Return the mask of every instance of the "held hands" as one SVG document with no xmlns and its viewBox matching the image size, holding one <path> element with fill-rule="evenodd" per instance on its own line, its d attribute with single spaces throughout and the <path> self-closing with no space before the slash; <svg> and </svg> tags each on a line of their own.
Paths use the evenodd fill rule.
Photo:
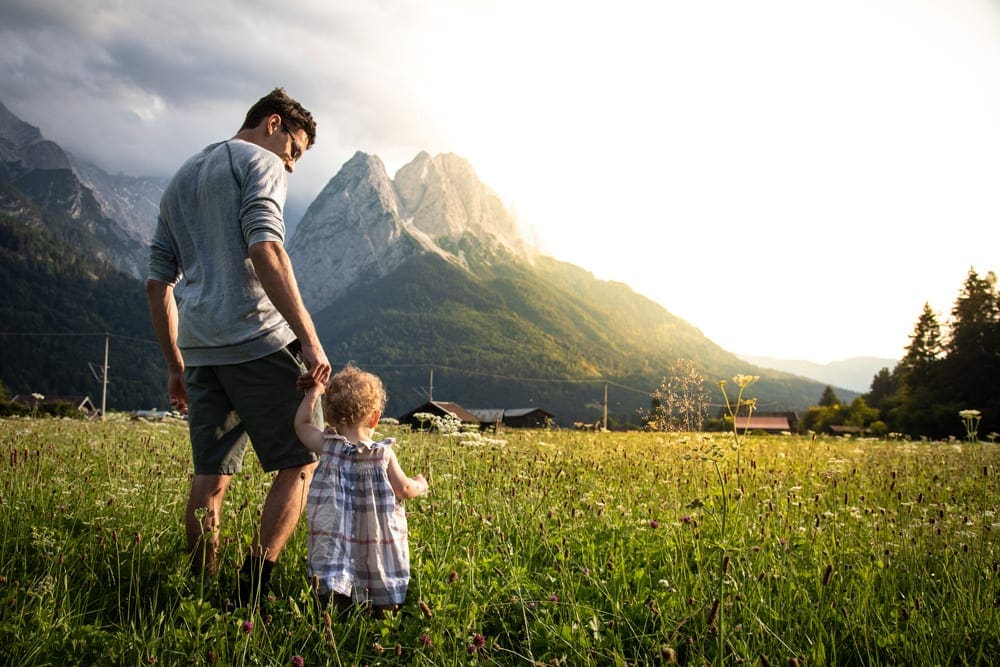
<svg viewBox="0 0 1000 667">
<path fill-rule="evenodd" d="M 296 386 L 300 391 L 316 385 L 324 387 L 331 377 L 331 366 L 322 347 L 318 344 L 315 346 L 303 344 L 301 353 L 302 359 L 308 370 L 297 379 Z"/>
</svg>

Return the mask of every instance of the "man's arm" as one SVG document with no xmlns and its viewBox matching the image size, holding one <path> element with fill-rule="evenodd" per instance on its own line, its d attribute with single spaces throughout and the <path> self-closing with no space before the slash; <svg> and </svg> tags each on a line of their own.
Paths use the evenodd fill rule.
<svg viewBox="0 0 1000 667">
<path fill-rule="evenodd" d="M 265 292 L 273 304 L 286 320 L 301 343 L 303 360 L 309 371 L 300 381 L 300 385 L 317 384 L 325 385 L 330 378 L 331 368 L 321 344 L 312 320 L 302 301 L 290 260 L 281 243 L 274 241 L 261 241 L 250 246 L 249 255 L 257 275 Z"/>
<path fill-rule="evenodd" d="M 153 328 L 168 370 L 168 379 L 167 388 L 171 407 L 185 413 L 188 408 L 188 400 L 184 375 L 184 362 L 177 344 L 178 315 L 171 285 L 150 278 L 146 283 L 146 292 Z"/>
</svg>

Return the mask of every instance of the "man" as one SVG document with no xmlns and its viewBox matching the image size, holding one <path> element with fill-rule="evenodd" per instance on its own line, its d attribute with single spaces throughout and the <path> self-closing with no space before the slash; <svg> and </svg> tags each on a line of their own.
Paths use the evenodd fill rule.
<svg viewBox="0 0 1000 667">
<path fill-rule="evenodd" d="M 248 437 L 265 471 L 278 471 L 267 496 L 254 546 L 244 563 L 232 605 L 244 607 L 266 591 L 273 566 L 298 522 L 317 458 L 298 441 L 293 428 L 300 388 L 329 381 L 330 367 L 311 318 L 303 304 L 289 259 L 283 247 L 287 176 L 303 153 L 314 144 L 316 126 L 310 113 L 278 87 L 250 108 L 235 138 L 209 146 L 182 165 L 162 197 L 156 230 L 152 242 L 146 290 L 153 326 L 168 368 L 168 393 L 172 407 L 187 412 L 195 473 L 184 518 L 193 572 L 216 572 L 221 510 L 233 474 L 240 472 Z"/>
</svg>

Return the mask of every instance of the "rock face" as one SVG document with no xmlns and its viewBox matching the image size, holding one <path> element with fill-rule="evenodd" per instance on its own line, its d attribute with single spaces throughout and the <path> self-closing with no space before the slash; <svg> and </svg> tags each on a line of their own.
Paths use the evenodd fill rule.
<svg viewBox="0 0 1000 667">
<path fill-rule="evenodd" d="M 299 286 L 307 306 L 317 312 L 334 302 L 354 284 L 384 277 L 418 253 L 433 252 L 456 264 L 465 265 L 464 259 L 444 249 L 440 244 L 473 236 L 488 245 L 499 245 L 514 255 L 527 258 L 529 254 L 516 222 L 496 195 L 480 181 L 467 161 L 450 153 L 433 157 L 423 152 L 397 172 L 395 180 L 390 180 L 379 157 L 358 152 L 347 162 L 310 205 L 286 247 L 293 261 Z"/>
<path fill-rule="evenodd" d="M 64 228 L 62 232 L 83 248 L 128 274 L 138 277 L 145 276 L 149 241 L 155 225 L 159 201 L 166 184 L 162 179 L 110 175 L 93 165 L 77 159 L 53 142 L 45 139 L 37 128 L 23 121 L 0 103 L 0 181 L 13 187 L 21 197 L 8 195 L 0 201 L 0 211 L 23 218 L 24 208 L 22 197 L 45 212 L 50 220 L 58 220 L 74 228 Z M 91 240 L 96 240 L 96 246 L 88 247 Z"/>
<path fill-rule="evenodd" d="M 444 154 L 433 157 L 422 151 L 416 158 L 397 172 L 395 182 L 404 216 L 412 221 L 413 226 L 435 239 L 446 237 L 457 237 L 467 232 L 480 236 L 491 236 L 516 254 L 524 255 L 526 251 L 525 243 L 515 220 L 508 212 L 497 195 L 481 182 L 472 167 L 465 159 L 453 154 Z"/>
<path fill-rule="evenodd" d="M 287 243 L 303 297 L 312 310 L 322 309 L 344 294 L 354 284 L 387 276 L 417 254 L 432 252 L 470 271 L 513 257 L 530 259 L 534 251 L 497 195 L 480 181 L 470 163 L 455 154 L 430 155 L 423 151 L 390 179 L 380 158 L 359 151 L 340 169 L 311 204 Z M 83 252 L 105 260 L 123 272 L 142 279 L 146 272 L 149 241 L 155 228 L 160 198 L 167 184 L 165 180 L 110 174 L 73 156 L 0 104 L 0 184 L 9 188 L 0 192 L 0 212 L 37 224 L 53 226 L 52 231 L 78 245 Z"/>
</svg>

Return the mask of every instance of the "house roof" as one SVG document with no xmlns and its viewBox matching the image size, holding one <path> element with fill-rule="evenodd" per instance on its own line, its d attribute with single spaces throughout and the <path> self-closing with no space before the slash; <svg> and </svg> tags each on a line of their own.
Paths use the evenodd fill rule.
<svg viewBox="0 0 1000 667">
<path fill-rule="evenodd" d="M 547 411 L 543 409 L 535 407 L 530 408 L 505 409 L 505 416 L 518 417 L 527 415 L 535 412 L 539 412 L 549 417 L 553 417 L 553 415 Z"/>
<path fill-rule="evenodd" d="M 491 408 L 487 409 L 481 408 L 471 408 L 467 410 L 482 422 L 487 423 L 492 423 L 501 422 L 505 413 L 504 409 Z"/>
<path fill-rule="evenodd" d="M 865 429 L 863 427 L 854 425 L 831 425 L 829 428 L 831 432 L 838 434 L 852 434 L 863 433 Z"/>
<path fill-rule="evenodd" d="M 439 401 L 429 401 L 410 411 L 401 417 L 401 420 L 405 420 L 420 412 L 436 412 L 451 414 L 464 423 L 479 423 L 480 419 L 455 402 Z"/>
<path fill-rule="evenodd" d="M 535 413 L 540 413 L 550 418 L 554 415 L 543 409 L 535 407 L 530 408 L 470 408 L 467 410 L 481 420 L 479 421 L 493 423 L 501 421 L 506 418 L 513 418 L 522 417 Z"/>
<path fill-rule="evenodd" d="M 737 429 L 748 429 L 790 431 L 791 429 L 787 415 L 786 416 L 751 415 L 749 419 L 745 416 L 738 416 L 735 421 Z"/>
<path fill-rule="evenodd" d="M 460 421 L 465 422 L 478 423 L 480 420 L 475 416 L 458 404 L 453 402 L 435 401 L 431 401 L 430 403 L 456 416 Z"/>
<path fill-rule="evenodd" d="M 85 395 L 50 395 L 46 396 L 40 401 L 31 394 L 17 394 L 10 400 L 31 407 L 35 407 L 40 404 L 51 404 L 59 402 L 72 404 L 79 409 L 87 408 L 92 409 L 96 409 L 89 396 Z"/>
</svg>

